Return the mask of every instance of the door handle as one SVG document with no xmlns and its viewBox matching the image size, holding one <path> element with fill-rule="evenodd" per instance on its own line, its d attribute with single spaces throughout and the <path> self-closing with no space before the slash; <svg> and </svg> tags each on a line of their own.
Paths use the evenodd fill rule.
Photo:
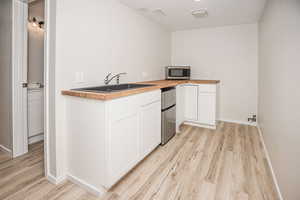
<svg viewBox="0 0 300 200">
<path fill-rule="evenodd" d="M 22 87 L 24 88 L 28 88 L 28 83 L 22 83 Z"/>
</svg>

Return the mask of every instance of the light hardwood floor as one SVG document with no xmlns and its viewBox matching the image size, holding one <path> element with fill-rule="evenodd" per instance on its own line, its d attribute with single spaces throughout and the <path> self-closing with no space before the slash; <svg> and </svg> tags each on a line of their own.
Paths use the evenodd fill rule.
<svg viewBox="0 0 300 200">
<path fill-rule="evenodd" d="M 69 182 L 56 186 L 50 183 L 44 178 L 43 167 L 43 145 L 41 142 L 30 147 L 30 153 L 20 158 L 0 164 L 0 199 L 11 200 L 18 200 L 53 199 L 76 200 L 148 200 L 152 199 L 163 200 L 187 200 L 191 199 L 204 200 L 276 200 L 278 199 L 267 161 L 263 152 L 257 129 L 254 127 L 228 123 L 220 123 L 217 130 L 212 130 L 188 126 L 183 126 L 181 133 L 176 135 L 167 145 L 158 148 L 116 185 L 103 198 L 98 198 L 90 194 L 81 188 Z"/>
<path fill-rule="evenodd" d="M 11 159 L 11 155 L 9 153 L 5 151 L 0 148 L 0 164 L 7 161 Z"/>
</svg>

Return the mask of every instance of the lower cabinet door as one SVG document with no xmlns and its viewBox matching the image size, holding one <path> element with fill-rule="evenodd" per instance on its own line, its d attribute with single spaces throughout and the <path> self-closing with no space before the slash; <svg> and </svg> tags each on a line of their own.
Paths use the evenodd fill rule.
<svg viewBox="0 0 300 200">
<path fill-rule="evenodd" d="M 28 137 L 31 137 L 36 136 L 43 133 L 44 131 L 44 125 L 43 100 L 44 100 L 43 95 L 43 90 L 35 90 L 33 91 L 29 91 L 28 94 Z"/>
<path fill-rule="evenodd" d="M 176 87 L 176 131 L 179 132 L 179 127 L 184 121 L 184 105 L 185 107 L 184 102 L 184 86 L 179 85 L 179 86 Z"/>
<path fill-rule="evenodd" d="M 135 166 L 139 158 L 139 118 L 139 114 L 137 113 L 128 117 L 114 121 L 111 125 L 111 129 L 109 137 L 109 164 L 108 169 L 109 167 L 110 173 L 109 184 L 111 185 L 115 183 L 124 175 Z"/>
<path fill-rule="evenodd" d="M 198 86 L 196 85 L 185 85 L 184 88 L 184 116 L 185 120 L 190 121 L 198 121 Z"/>
<path fill-rule="evenodd" d="M 161 103 L 160 101 L 148 105 L 146 106 L 142 106 L 141 116 L 140 147 L 140 156 L 142 160 L 145 156 L 146 156 L 158 146 L 161 142 Z"/>
<path fill-rule="evenodd" d="M 200 91 L 198 98 L 198 122 L 202 124 L 212 125 L 214 126 L 216 122 L 216 94 L 214 93 L 201 93 Z"/>
</svg>

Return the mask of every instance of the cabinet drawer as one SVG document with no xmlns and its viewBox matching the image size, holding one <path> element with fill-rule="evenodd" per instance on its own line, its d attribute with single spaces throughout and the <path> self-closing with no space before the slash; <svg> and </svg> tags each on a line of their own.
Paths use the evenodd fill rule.
<svg viewBox="0 0 300 200">
<path fill-rule="evenodd" d="M 160 90 L 156 90 L 154 91 L 148 92 L 136 95 L 133 95 L 122 98 L 116 99 L 108 102 L 109 106 L 109 112 L 111 116 L 111 120 L 114 121 L 122 119 L 131 116 L 139 111 L 140 106 L 146 106 L 154 102 L 160 101 L 161 99 L 161 92 Z"/>
<path fill-rule="evenodd" d="M 135 96 L 131 96 L 123 98 L 113 100 L 109 102 L 108 101 L 109 107 L 109 113 L 111 117 L 110 119 L 111 121 L 115 121 L 130 117 L 131 116 L 137 113 L 139 109 L 139 105 L 140 99 L 136 96 L 138 95 L 133 95 Z"/>
<path fill-rule="evenodd" d="M 200 84 L 198 87 L 198 91 L 201 93 L 216 93 L 216 85 L 212 84 L 213 85 L 207 84 Z"/>
<path fill-rule="evenodd" d="M 141 100 L 141 106 L 145 106 L 157 101 L 160 101 L 161 99 L 161 92 L 160 90 L 156 90 L 154 91 L 148 92 L 140 94 L 140 97 L 139 97 Z"/>
</svg>

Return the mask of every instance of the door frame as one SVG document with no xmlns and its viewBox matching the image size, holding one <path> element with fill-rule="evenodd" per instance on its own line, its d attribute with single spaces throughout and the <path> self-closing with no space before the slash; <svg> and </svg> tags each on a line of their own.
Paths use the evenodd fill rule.
<svg viewBox="0 0 300 200">
<path fill-rule="evenodd" d="M 49 127 L 56 123 L 54 122 L 51 123 L 50 110 L 50 105 L 52 91 L 50 89 L 50 85 L 52 84 L 54 88 L 55 83 L 54 81 L 49 78 L 54 75 L 50 69 L 52 64 L 50 64 L 56 60 L 49 60 L 53 57 L 50 56 L 52 52 L 51 53 L 52 43 L 52 39 L 55 36 L 51 34 L 50 28 L 52 23 L 56 23 L 51 21 L 53 20 L 51 3 L 55 3 L 56 6 L 56 0 L 44 0 L 45 7 L 44 8 L 44 20 L 45 18 L 44 33 L 44 161 L 45 173 L 45 177 L 49 179 L 53 176 L 50 172 L 50 144 L 49 146 L 50 140 L 50 128 L 54 129 L 56 127 Z M 56 150 L 52 149 L 52 152 Z"/>
<path fill-rule="evenodd" d="M 11 70 L 12 82 L 11 92 L 12 100 L 12 142 L 13 156 L 14 158 L 28 152 L 28 128 L 26 124 L 28 123 L 27 114 L 27 105 L 24 106 L 22 102 L 22 98 L 19 97 L 21 93 L 20 90 L 20 82 L 25 81 L 20 79 L 20 77 L 18 73 L 20 68 L 27 67 L 27 40 L 28 33 L 27 29 L 28 17 L 28 5 L 26 0 L 13 0 L 12 11 L 13 23 L 12 36 L 12 72 Z M 49 135 L 50 125 L 53 126 L 49 115 L 50 107 L 50 96 L 51 98 L 50 84 L 54 84 L 54 80 L 50 80 L 50 69 L 51 63 L 50 59 L 52 40 L 53 35 L 50 36 L 50 19 L 52 19 L 52 15 L 50 15 L 52 11 L 50 5 L 52 0 L 45 0 L 45 12 L 44 16 L 45 20 L 44 31 L 44 162 L 45 176 L 48 177 L 50 167 L 50 158 Z M 25 4 L 25 8 L 23 8 L 23 15 L 18 15 L 14 4 L 17 2 Z M 18 20 L 23 23 L 23 31 L 16 30 Z M 23 44 L 18 43 L 17 39 L 23 37 Z M 22 57 L 22 64 L 20 65 L 18 57 Z M 26 45 L 19 51 L 17 51 L 21 45 Z M 20 106 L 26 109 L 20 110 Z M 27 97 L 27 91 L 26 93 L 26 99 Z"/>
</svg>

